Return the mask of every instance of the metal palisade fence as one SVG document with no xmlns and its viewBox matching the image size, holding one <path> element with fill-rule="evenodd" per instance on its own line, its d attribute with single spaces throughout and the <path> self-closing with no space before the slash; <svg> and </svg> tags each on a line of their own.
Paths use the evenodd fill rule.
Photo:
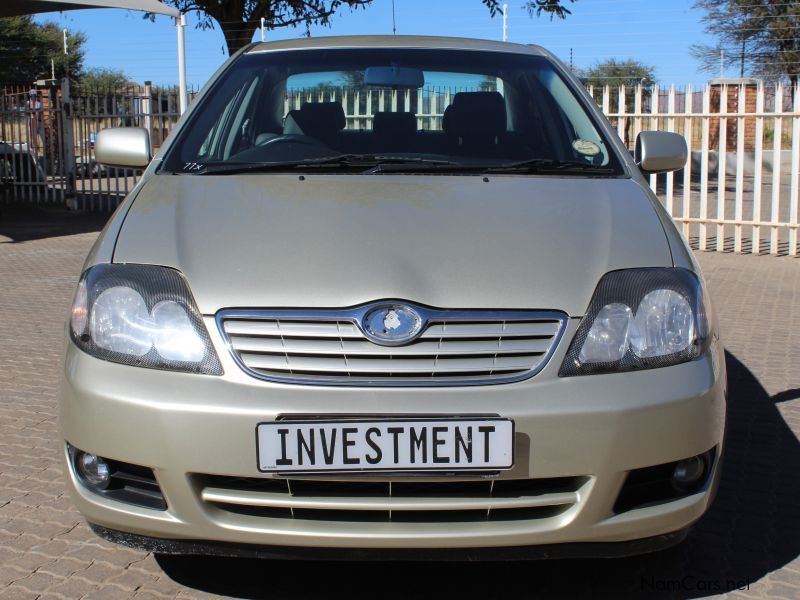
<svg viewBox="0 0 800 600">
<path fill-rule="evenodd" d="M 628 148 L 632 150 L 639 132 L 653 128 L 683 134 L 690 149 L 690 159 L 683 171 L 650 177 L 650 184 L 695 249 L 799 256 L 798 219 L 800 175 L 800 87 L 749 80 L 718 80 L 696 90 L 691 87 L 608 87 L 587 89 Z M 114 209 L 134 185 L 141 171 L 107 168 L 94 161 L 94 140 L 98 131 L 107 127 L 134 126 L 147 128 L 156 150 L 166 138 L 179 117 L 177 90 L 142 86 L 101 93 L 70 89 L 67 81 L 57 87 L 38 90 L 35 96 L 23 88 L 5 88 L 0 99 L 0 199 L 45 203 L 66 203 L 77 209 L 103 211 Z M 345 88 L 290 90 L 285 97 L 285 113 L 307 102 L 334 101 L 342 103 L 350 129 L 371 129 L 375 113 L 387 111 L 415 112 L 418 129 L 441 130 L 443 114 L 456 92 L 469 90 L 429 86 L 417 91 L 358 91 Z"/>
<path fill-rule="evenodd" d="M 111 168 L 100 164 L 95 160 L 94 147 L 97 134 L 100 130 L 112 127 L 143 127 L 149 131 L 153 150 L 157 151 L 180 117 L 178 88 L 159 88 L 151 86 L 128 86 L 110 91 L 73 89 L 69 81 L 65 80 L 58 85 L 37 87 L 23 86 L 0 86 L 0 203 L 16 201 L 37 204 L 64 204 L 80 210 L 112 211 L 131 190 L 141 175 L 141 170 Z"/>
<path fill-rule="evenodd" d="M 76 166 L 74 182 L 75 207 L 89 210 L 112 210 L 125 197 L 141 175 L 142 170 L 108 168 L 96 162 L 94 154 L 94 144 L 98 131 L 113 127 L 140 127 L 149 130 L 152 149 L 155 154 L 180 117 L 178 88 L 158 88 L 147 84 L 141 87 L 131 86 L 106 93 L 79 89 L 70 96 L 70 109 Z"/>
<path fill-rule="evenodd" d="M 632 149 L 639 131 L 652 129 L 682 133 L 690 150 L 690 159 L 682 172 L 650 177 L 650 184 L 694 247 L 707 250 L 798 255 L 798 198 L 800 191 L 800 86 L 768 85 L 756 80 L 745 80 L 734 83 L 713 82 L 700 89 L 668 87 L 602 88 L 588 89 L 628 147 Z"/>
</svg>

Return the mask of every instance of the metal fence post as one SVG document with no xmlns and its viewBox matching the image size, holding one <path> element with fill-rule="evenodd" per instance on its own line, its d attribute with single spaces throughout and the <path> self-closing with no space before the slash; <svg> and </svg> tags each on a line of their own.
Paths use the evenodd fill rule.
<svg viewBox="0 0 800 600">
<path fill-rule="evenodd" d="M 144 118 L 144 127 L 148 132 L 149 137 L 152 146 L 153 142 L 153 125 L 152 120 L 153 116 L 152 103 L 152 81 L 144 81 L 144 89 L 142 101 L 142 110 Z"/>
<path fill-rule="evenodd" d="M 790 256 L 797 256 L 799 251 L 798 239 L 800 235 L 798 229 L 800 225 L 800 104 L 800 84 L 795 84 L 792 88 L 793 107 L 792 130 L 791 157 L 790 199 L 789 230 L 789 247 L 788 252 Z"/>
<path fill-rule="evenodd" d="M 73 123 L 73 114 L 71 98 L 71 90 L 69 78 L 63 78 L 61 85 L 61 104 L 63 131 L 61 153 L 64 166 L 64 170 L 66 193 L 66 198 L 69 203 L 71 208 L 75 209 L 79 208 L 76 196 L 76 174 L 75 145 Z"/>
</svg>

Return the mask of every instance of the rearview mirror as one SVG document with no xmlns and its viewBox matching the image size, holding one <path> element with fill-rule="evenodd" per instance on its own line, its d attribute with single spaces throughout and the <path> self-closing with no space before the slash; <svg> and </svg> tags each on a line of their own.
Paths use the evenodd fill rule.
<svg viewBox="0 0 800 600">
<path fill-rule="evenodd" d="M 144 168 L 149 164 L 151 157 L 150 143 L 148 131 L 142 128 L 126 127 L 103 129 L 97 135 L 95 143 L 95 157 L 97 162 L 105 166 L 129 168 Z"/>
<path fill-rule="evenodd" d="M 394 66 L 389 66 L 385 67 L 377 66 L 366 68 L 364 81 L 366 85 L 377 87 L 388 87 L 394 89 L 418 89 L 424 86 L 424 74 L 420 69 Z"/>
<path fill-rule="evenodd" d="M 643 131 L 637 136 L 634 158 L 644 174 L 655 174 L 675 171 L 684 167 L 688 157 L 688 149 L 685 139 L 680 135 L 674 133 L 658 131 Z"/>
</svg>

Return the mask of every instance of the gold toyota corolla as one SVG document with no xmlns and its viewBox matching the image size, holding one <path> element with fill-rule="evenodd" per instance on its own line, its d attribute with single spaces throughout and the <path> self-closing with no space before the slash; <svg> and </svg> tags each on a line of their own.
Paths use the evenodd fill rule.
<svg viewBox="0 0 800 600">
<path fill-rule="evenodd" d="M 311 39 L 251 45 L 230 59 L 210 81 L 153 160 L 145 129 L 105 129 L 95 143 L 99 163 L 147 170 L 98 239 L 84 265 L 71 312 L 60 402 L 64 458 L 73 499 L 95 531 L 105 538 L 158 552 L 321 557 L 483 557 L 616 556 L 655 550 L 677 543 L 710 505 L 719 475 L 726 411 L 724 359 L 704 284 L 690 251 L 644 177 L 682 168 L 688 152 L 681 136 L 643 131 L 631 156 L 572 73 L 542 48 L 485 41 L 397 36 Z"/>
</svg>

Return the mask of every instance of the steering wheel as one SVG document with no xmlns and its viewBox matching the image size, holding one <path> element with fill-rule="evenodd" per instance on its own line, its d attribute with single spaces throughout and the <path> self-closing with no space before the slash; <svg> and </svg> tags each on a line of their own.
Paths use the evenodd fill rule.
<svg viewBox="0 0 800 600">
<path fill-rule="evenodd" d="M 323 145 L 320 141 L 313 137 L 299 134 L 283 134 L 270 139 L 259 145 L 262 148 L 269 145 L 287 143 L 294 143 L 308 145 Z"/>
</svg>

